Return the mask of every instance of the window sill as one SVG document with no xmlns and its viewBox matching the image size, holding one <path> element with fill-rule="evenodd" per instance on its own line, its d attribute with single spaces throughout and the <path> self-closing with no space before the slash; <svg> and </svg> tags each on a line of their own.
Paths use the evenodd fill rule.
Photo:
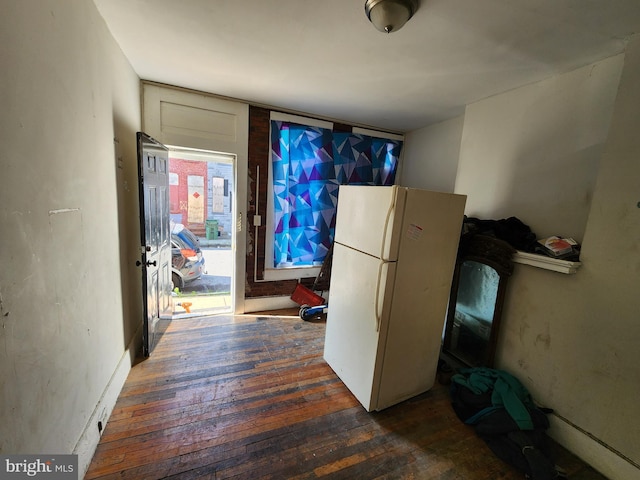
<svg viewBox="0 0 640 480">
<path fill-rule="evenodd" d="M 269 281 L 290 280 L 294 279 L 298 280 L 302 278 L 316 277 L 319 275 L 321 267 L 317 266 L 318 267 L 290 268 L 282 268 L 278 269 L 272 268 L 265 269 L 264 274 L 264 280 Z"/>
<path fill-rule="evenodd" d="M 528 265 L 565 274 L 575 274 L 582 264 L 581 262 L 574 262 L 556 259 L 542 255 L 529 253 L 520 251 L 517 251 L 512 258 L 513 262 L 516 263 Z"/>
</svg>

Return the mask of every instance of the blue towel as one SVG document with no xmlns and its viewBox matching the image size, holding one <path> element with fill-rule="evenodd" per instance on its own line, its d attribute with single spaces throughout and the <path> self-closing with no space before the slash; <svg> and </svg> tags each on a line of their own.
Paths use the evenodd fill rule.
<svg viewBox="0 0 640 480">
<path fill-rule="evenodd" d="M 478 395 L 493 390 L 491 399 L 493 408 L 487 409 L 492 411 L 503 406 L 521 430 L 530 430 L 534 428 L 529 409 L 536 408 L 529 393 L 519 380 L 505 371 L 481 367 L 473 368 L 461 369 L 459 374 L 452 376 L 452 381 L 464 386 Z M 466 421 L 472 423 L 489 411 L 483 411 Z"/>
</svg>

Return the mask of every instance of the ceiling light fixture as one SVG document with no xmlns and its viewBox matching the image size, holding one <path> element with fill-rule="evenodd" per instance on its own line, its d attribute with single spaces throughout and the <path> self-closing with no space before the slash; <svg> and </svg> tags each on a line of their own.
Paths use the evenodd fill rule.
<svg viewBox="0 0 640 480">
<path fill-rule="evenodd" d="M 390 33 L 398 30 L 411 18 L 418 8 L 418 0 L 366 0 L 365 5 L 365 11 L 372 24 L 381 32 Z"/>
</svg>

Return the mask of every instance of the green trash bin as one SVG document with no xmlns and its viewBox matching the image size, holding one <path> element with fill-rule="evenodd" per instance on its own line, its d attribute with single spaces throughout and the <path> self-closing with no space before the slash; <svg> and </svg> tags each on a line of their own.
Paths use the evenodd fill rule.
<svg viewBox="0 0 640 480">
<path fill-rule="evenodd" d="M 218 230 L 218 221 L 216 220 L 206 220 L 206 237 L 208 240 L 212 240 L 217 238 L 219 233 Z"/>
</svg>

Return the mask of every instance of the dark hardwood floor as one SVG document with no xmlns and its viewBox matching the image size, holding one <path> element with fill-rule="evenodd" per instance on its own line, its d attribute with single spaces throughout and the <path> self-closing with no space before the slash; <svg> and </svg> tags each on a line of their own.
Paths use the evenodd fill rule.
<svg viewBox="0 0 640 480">
<path fill-rule="evenodd" d="M 367 413 L 322 359 L 325 326 L 323 322 L 305 322 L 296 317 L 242 316 L 216 316 L 173 320 L 150 358 L 134 366 L 109 420 L 85 479 L 316 479 L 426 479 L 503 480 L 520 479 L 524 477 L 495 457 L 470 428 L 460 422 L 450 407 L 447 387 L 436 385 L 431 391 L 378 413 Z M 595 480 L 604 478 L 563 449 L 555 445 L 558 462 L 574 480 Z"/>
</svg>

